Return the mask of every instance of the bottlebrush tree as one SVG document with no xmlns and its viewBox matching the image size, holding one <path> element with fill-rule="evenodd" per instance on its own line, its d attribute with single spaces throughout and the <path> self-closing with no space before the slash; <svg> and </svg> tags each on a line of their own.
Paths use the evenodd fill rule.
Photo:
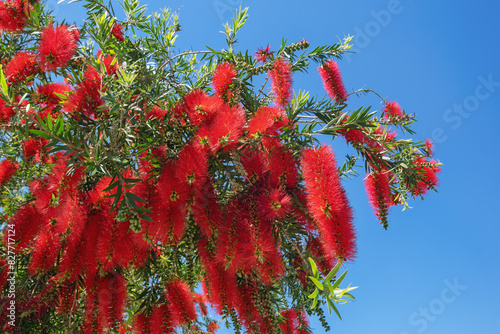
<svg viewBox="0 0 500 334">
<path fill-rule="evenodd" d="M 364 161 L 368 199 L 384 229 L 388 226 L 387 215 L 391 206 L 406 205 L 409 198 L 421 196 L 436 186 L 439 164 L 431 158 L 431 142 L 414 142 L 395 133 L 412 134 L 413 115 L 405 113 L 396 102 L 384 101 L 380 112 L 364 108 L 350 110 L 348 100 L 373 92 L 367 89 L 349 92 L 344 87 L 337 62 L 350 47 L 350 38 L 333 45 L 311 47 L 307 41 L 260 49 L 255 54 L 237 50 L 236 35 L 247 19 L 246 10 L 239 10 L 232 22 L 225 25 L 227 49 L 177 52 L 174 43 L 180 28 L 177 17 L 168 10 L 148 16 L 137 0 L 125 0 L 122 5 L 127 21 L 117 21 L 113 6 L 101 0 L 86 0 L 87 21 L 80 27 L 57 22 L 37 0 L 8 0 L 0 2 L 0 94 L 0 184 L 2 207 L 0 275 L 2 331 L 26 333 L 206 333 L 226 324 L 236 332 L 261 333 L 310 333 L 307 315 L 317 315 L 328 330 L 322 304 L 338 313 L 335 304 L 349 300 L 351 288 L 339 286 L 346 274 L 336 275 L 342 262 L 353 260 L 356 255 L 354 216 L 341 180 L 358 170 L 357 161 Z M 304 72 L 313 65 L 328 94 L 322 99 L 292 90 L 293 72 Z M 332 149 L 317 140 L 319 133 L 352 145 L 354 153 L 339 163 Z"/>
</svg>

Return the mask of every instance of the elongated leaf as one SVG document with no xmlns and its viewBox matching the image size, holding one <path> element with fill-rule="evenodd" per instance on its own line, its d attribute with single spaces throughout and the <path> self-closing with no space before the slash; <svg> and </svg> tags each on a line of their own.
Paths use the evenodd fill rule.
<svg viewBox="0 0 500 334">
<path fill-rule="evenodd" d="M 311 265 L 312 271 L 313 274 L 315 278 L 319 278 L 319 274 L 316 263 L 314 261 L 311 257 L 309 257 L 309 261 Z"/>
<path fill-rule="evenodd" d="M 333 289 L 337 288 L 344 278 L 346 277 L 348 270 L 347 270 L 334 282 L 333 286 L 332 284 Z"/>
<path fill-rule="evenodd" d="M 309 277 L 313 282 L 320 290 L 324 290 L 324 287 L 322 283 L 317 279 L 315 277 L 309 276 Z"/>
<path fill-rule="evenodd" d="M 319 290 L 317 289 L 316 288 L 312 294 L 307 297 L 311 299 L 312 299 L 317 297 L 319 293 Z"/>
<path fill-rule="evenodd" d="M 324 280 L 324 282 L 328 282 L 333 278 L 340 268 L 342 263 L 342 261 L 339 261 L 336 265 L 327 275 Z"/>
</svg>

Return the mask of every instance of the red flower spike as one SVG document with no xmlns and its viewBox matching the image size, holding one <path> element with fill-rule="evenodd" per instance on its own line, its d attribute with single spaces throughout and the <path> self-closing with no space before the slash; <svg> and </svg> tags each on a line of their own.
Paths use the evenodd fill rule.
<svg viewBox="0 0 500 334">
<path fill-rule="evenodd" d="M 111 34 L 114 36 L 117 41 L 122 42 L 124 41 L 124 37 L 122 31 L 122 27 L 120 24 L 116 23 L 115 23 L 112 28 L 111 30 Z"/>
<path fill-rule="evenodd" d="M 292 188 L 296 186 L 298 181 L 298 168 L 297 163 L 293 157 L 290 150 L 282 146 L 278 146 L 273 148 L 271 152 L 268 156 L 268 162 L 270 173 L 269 181 L 271 186 L 276 188 L 279 187 Z"/>
<path fill-rule="evenodd" d="M 34 275 L 38 272 L 45 272 L 53 267 L 60 251 L 61 243 L 58 237 L 54 232 L 54 226 L 50 223 L 43 228 L 34 245 L 30 260 L 28 267 L 30 274 Z"/>
<path fill-rule="evenodd" d="M 261 215 L 266 219 L 271 220 L 277 219 L 279 220 L 284 218 L 291 210 L 292 206 L 292 202 L 290 196 L 282 189 L 272 189 L 268 194 L 264 194 L 260 196 L 259 201 L 259 207 L 261 211 Z"/>
<path fill-rule="evenodd" d="M 15 32 L 23 29 L 24 25 L 28 18 L 28 15 L 32 7 L 27 0 L 8 0 L 0 2 L 0 31 Z"/>
<path fill-rule="evenodd" d="M 223 100 L 217 97 L 209 96 L 204 92 L 196 88 L 184 97 L 182 105 L 176 107 L 177 113 L 181 111 L 185 112 L 190 120 L 191 124 L 198 126 L 202 125 L 203 123 L 211 121 L 215 115 L 219 112 L 223 105 Z"/>
<path fill-rule="evenodd" d="M 230 85 L 238 74 L 236 70 L 232 64 L 228 63 L 220 63 L 217 67 L 213 74 L 212 82 L 216 95 L 227 101 L 231 98 L 234 93 L 230 91 Z"/>
<path fill-rule="evenodd" d="M 165 294 L 170 306 L 174 322 L 174 326 L 180 325 L 195 320 L 197 316 L 192 293 L 188 285 L 184 282 L 179 279 L 174 280 L 166 285 L 166 292 Z"/>
<path fill-rule="evenodd" d="M 390 101 L 385 104 L 385 109 L 384 107 L 383 113 L 387 119 L 388 118 L 399 117 L 403 115 L 401 108 L 398 103 L 394 101 Z"/>
<path fill-rule="evenodd" d="M 154 306 L 151 316 L 149 318 L 149 329 L 151 334 L 166 334 L 174 332 L 173 327 L 171 311 L 166 304 L 160 304 Z"/>
<path fill-rule="evenodd" d="M 342 103 L 346 101 L 348 97 L 348 95 L 343 83 L 341 76 L 340 71 L 337 64 L 334 60 L 329 60 L 319 67 L 318 70 L 323 82 L 325 90 L 331 98 L 336 100 L 338 103 Z"/>
<path fill-rule="evenodd" d="M 394 204 L 392 195 L 390 187 L 390 181 L 393 174 L 384 169 L 380 171 L 371 170 L 373 171 L 365 177 L 365 186 L 369 199 L 371 205 L 375 213 L 385 228 L 387 227 L 387 216 L 389 207 Z"/>
<path fill-rule="evenodd" d="M 271 79 L 271 85 L 272 91 L 275 95 L 275 101 L 278 106 L 285 107 L 291 102 L 292 96 L 292 82 L 291 65 L 285 59 L 279 58 L 273 63 L 274 67 L 273 69 L 269 71 L 269 76 Z"/>
<path fill-rule="evenodd" d="M 209 323 L 207 327 L 207 331 L 210 333 L 216 333 L 214 332 L 220 328 L 220 327 L 217 322 L 213 321 Z"/>
<path fill-rule="evenodd" d="M 4 72 L 7 80 L 12 83 L 22 82 L 33 75 L 37 74 L 39 71 L 39 67 L 36 61 L 36 54 L 29 52 L 23 51 L 16 54 L 10 61 L 7 65 Z"/>
<path fill-rule="evenodd" d="M 422 157 L 416 160 L 414 164 L 418 166 L 415 169 L 421 179 L 411 190 L 414 196 L 423 195 L 430 189 L 438 185 L 439 181 L 437 175 L 441 171 L 440 167 L 435 160 L 428 161 Z"/>
<path fill-rule="evenodd" d="M 264 134 L 273 135 L 275 136 L 278 135 L 282 128 L 288 125 L 288 119 L 282 108 L 266 107 L 260 107 L 253 117 L 248 123 L 248 133 L 250 137 L 257 137 Z"/>
<path fill-rule="evenodd" d="M 257 61 L 260 62 L 265 63 L 269 57 L 270 58 L 273 54 L 274 53 L 270 51 L 270 45 L 266 45 L 268 46 L 265 48 L 259 48 L 257 52 L 256 52 L 254 56 Z"/>
<path fill-rule="evenodd" d="M 54 28 L 53 26 L 49 26 L 42 30 L 40 44 L 38 48 L 39 57 L 39 61 L 42 68 L 47 71 L 55 71 L 58 69 L 66 66 L 76 51 L 77 47 L 74 34 L 70 31 L 66 25 L 61 25 Z"/>
<path fill-rule="evenodd" d="M 0 186 L 1 186 L 8 182 L 19 168 L 19 164 L 18 164 L 14 162 L 9 159 L 6 159 L 1 162 L 0 163 Z"/>
<path fill-rule="evenodd" d="M 106 328 L 109 328 L 113 327 L 115 323 L 122 321 L 123 314 L 125 310 L 125 306 L 127 297 L 126 288 L 126 280 L 120 273 L 109 273 L 106 277 L 100 278 L 97 283 L 97 295 L 99 306 L 99 312 L 98 314 L 101 325 Z"/>
<path fill-rule="evenodd" d="M 183 147 L 175 164 L 175 176 L 180 183 L 183 183 L 190 187 L 200 189 L 206 181 L 208 172 L 208 158 L 205 152 L 199 147 L 192 144 L 188 144 Z"/>
<path fill-rule="evenodd" d="M 355 237 L 354 229 L 352 225 L 353 217 L 353 213 L 341 184 L 338 174 L 335 156 L 331 149 L 327 145 L 322 147 L 311 149 L 305 149 L 302 154 L 302 162 L 303 176 L 307 192 L 307 206 L 310 213 L 317 223 L 321 234 L 321 239 L 326 255 L 331 263 L 335 262 L 337 258 L 351 260 L 355 257 L 356 252 Z"/>
<path fill-rule="evenodd" d="M 243 127 L 245 123 L 245 114 L 241 107 L 237 106 L 232 107 L 228 105 L 224 105 L 221 111 L 217 115 L 208 129 L 207 138 L 209 147 L 212 153 L 216 153 L 220 148 L 227 152 L 236 147 L 243 131 Z"/>
<path fill-rule="evenodd" d="M 432 147 L 433 149 L 434 144 L 430 139 L 426 139 L 425 143 L 427 151 L 429 156 L 432 156 L 433 154 L 434 153 Z"/>
<path fill-rule="evenodd" d="M 0 100 L 0 124 L 6 124 L 10 123 L 10 121 L 11 117 L 15 115 L 15 112 L 14 107 L 7 107 L 7 103 L 2 100 Z"/>
</svg>

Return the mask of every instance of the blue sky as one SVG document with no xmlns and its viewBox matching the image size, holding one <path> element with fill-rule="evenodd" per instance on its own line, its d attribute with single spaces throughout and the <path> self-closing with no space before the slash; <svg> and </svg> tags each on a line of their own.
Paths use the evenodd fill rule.
<svg viewBox="0 0 500 334">
<path fill-rule="evenodd" d="M 389 231 L 385 231 L 379 226 L 368 204 L 361 177 L 344 183 L 355 211 L 359 251 L 357 261 L 349 266 L 348 280 L 361 287 L 356 292 L 357 301 L 340 308 L 343 322 L 332 315 L 330 321 L 334 333 L 404 334 L 483 333 L 498 333 L 498 321 L 500 290 L 496 282 L 500 273 L 500 225 L 495 206 L 500 204 L 498 166 L 500 162 L 498 134 L 500 95 L 500 66 L 498 62 L 500 21 L 500 3 L 493 1 L 368 0 L 314 1 L 290 1 L 242 1 L 242 7 L 250 6 L 249 20 L 239 35 L 240 48 L 252 51 L 269 44 L 277 49 L 283 36 L 291 43 L 306 39 L 313 45 L 330 44 L 347 35 L 354 35 L 354 49 L 358 51 L 338 63 L 347 89 L 372 88 L 385 97 L 397 101 L 407 112 L 416 114 L 418 121 L 415 127 L 418 141 L 429 137 L 435 141 L 435 157 L 443 163 L 439 193 L 430 193 L 424 201 L 418 200 L 411 203 L 413 209 L 402 212 L 397 207 L 391 211 Z M 228 20 L 241 1 L 212 0 L 208 1 L 151 1 L 147 7 L 151 10 L 167 7 L 179 10 L 181 27 L 177 46 L 183 49 L 203 49 L 206 44 L 216 48 L 224 46 L 221 24 Z M 319 76 L 313 65 L 309 74 L 295 77 L 294 89 L 308 90 L 314 95 L 324 95 Z M 78 21 L 79 4 L 56 4 L 56 0 L 50 0 L 49 5 L 60 18 Z M 352 99 L 352 105 L 372 105 L 376 109 L 380 109 L 380 102 L 371 96 L 358 100 Z M 325 137 L 341 158 L 346 146 L 342 140 L 331 142 Z M 314 333 L 324 333 L 319 323 L 313 320 Z"/>
</svg>

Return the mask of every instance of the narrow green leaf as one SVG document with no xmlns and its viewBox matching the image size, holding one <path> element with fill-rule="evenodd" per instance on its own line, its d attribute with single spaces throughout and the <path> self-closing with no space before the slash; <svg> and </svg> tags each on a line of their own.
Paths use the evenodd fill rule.
<svg viewBox="0 0 500 334">
<path fill-rule="evenodd" d="M 35 130 L 31 129 L 30 132 L 34 134 L 42 137 L 47 139 L 51 139 L 52 137 L 50 135 L 43 131 L 39 130 Z"/>
<path fill-rule="evenodd" d="M 344 278 L 345 278 L 348 271 L 347 269 L 334 283 L 332 287 L 333 287 L 333 289 L 337 288 Z"/>
<path fill-rule="evenodd" d="M 319 278 L 319 273 L 317 267 L 317 266 L 314 261 L 311 257 L 309 257 L 309 261 L 311 265 L 312 271 L 313 274 L 315 278 Z"/>
<path fill-rule="evenodd" d="M 313 301 L 311 308 L 312 309 L 314 309 L 316 307 L 318 300 L 318 296 L 316 296 Z"/>
<path fill-rule="evenodd" d="M 327 303 L 335 312 L 339 318 L 341 320 L 342 320 L 341 316 L 333 301 L 331 299 L 327 298 Z"/>
<path fill-rule="evenodd" d="M 315 277 L 309 276 L 309 277 L 318 288 L 323 291 L 324 289 L 324 287 L 322 283 L 317 279 Z"/>
<path fill-rule="evenodd" d="M 342 261 L 339 261 L 335 266 L 327 275 L 324 280 L 324 282 L 328 282 L 333 278 L 340 268 L 342 264 Z"/>
<path fill-rule="evenodd" d="M 312 299 L 316 297 L 317 295 L 318 297 L 319 292 L 318 288 L 317 290 L 316 288 L 312 294 L 307 297 L 311 299 Z"/>
</svg>

